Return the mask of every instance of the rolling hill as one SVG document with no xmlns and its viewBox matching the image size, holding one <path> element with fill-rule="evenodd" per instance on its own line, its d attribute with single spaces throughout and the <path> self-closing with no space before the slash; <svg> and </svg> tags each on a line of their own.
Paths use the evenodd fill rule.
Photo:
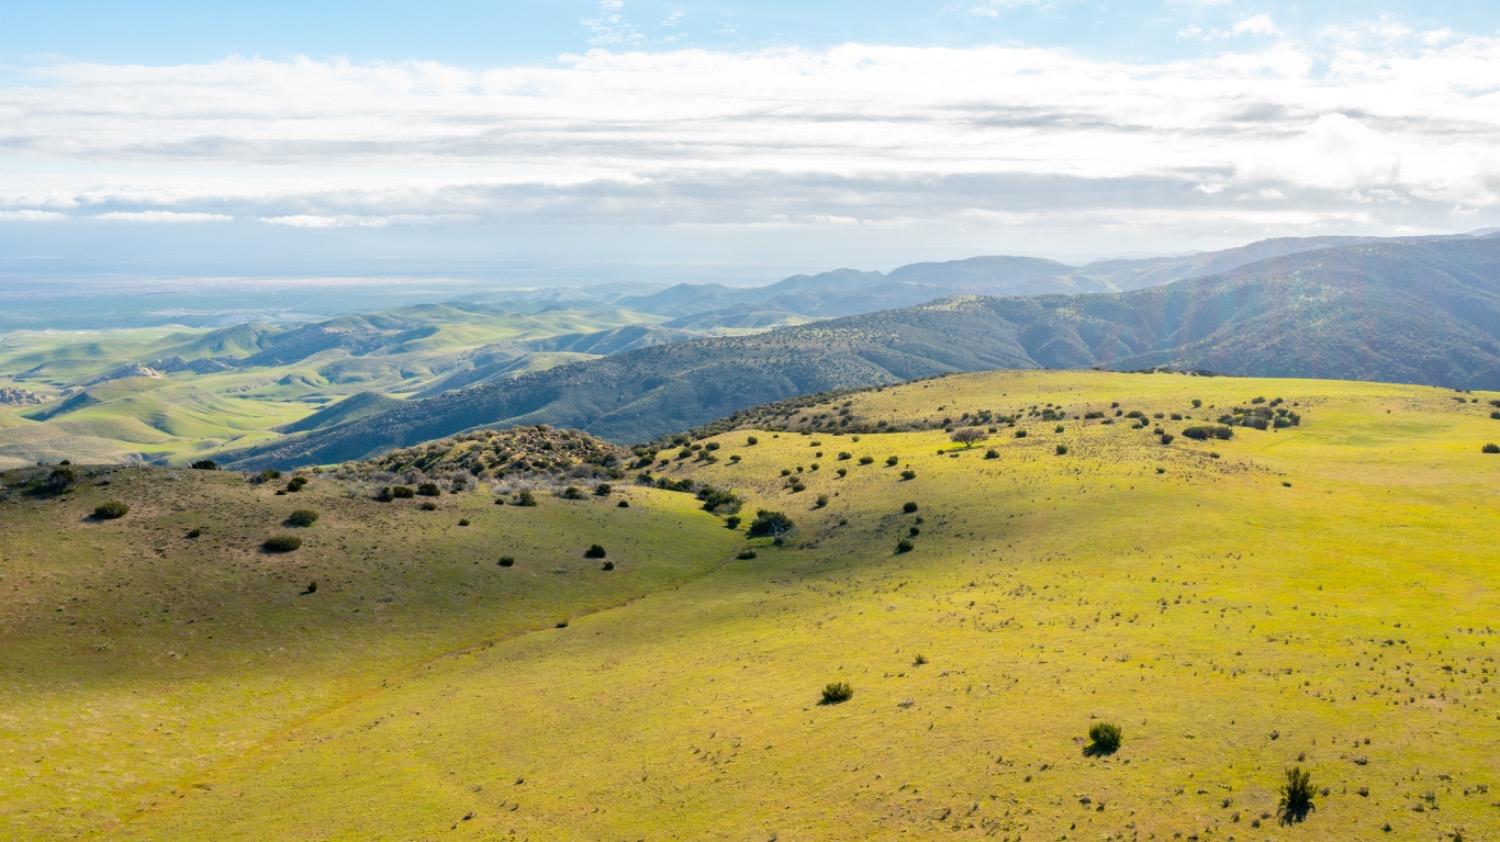
<svg viewBox="0 0 1500 842">
<path fill-rule="evenodd" d="M 891 383 L 956 371 L 1013 368 L 1205 369 L 1229 374 L 1360 379 L 1485 388 L 1500 387 L 1500 236 L 1360 243 L 1259 261 L 1230 272 L 1126 293 L 1022 298 L 971 297 L 805 325 L 750 336 L 687 341 L 633 351 L 415 401 L 363 420 L 247 451 L 236 458 L 245 466 L 338 462 L 480 426 L 545 423 L 579 428 L 616 441 L 641 441 L 787 396 Z"/>
<path fill-rule="evenodd" d="M 742 421 L 629 455 L 580 433 L 530 428 L 441 440 L 373 462 L 277 478 L 165 468 L 75 468 L 61 491 L 46 468 L 1 473 L 0 835 L 7 838 L 422 839 L 848 838 L 1053 839 L 1490 839 L 1500 833 L 1493 751 L 1500 600 L 1500 458 L 1481 447 L 1500 438 L 1499 394 L 1375 383 L 1093 372 L 1015 371 L 956 375 L 748 413 Z M 1291 767 L 1310 774 L 1315 810 L 1279 828 L 1278 787 Z M 778 541 L 748 532 L 758 509 L 783 513 L 791 522 Z M 381 502 L 380 487 L 426 483 L 437 493 Z M 1224 418 L 1245 422 L 1200 442 L 1189 432 Z M 1104 748 L 1089 733 L 1106 722 L 1120 728 L 1120 743 Z M 259 549 L 270 535 L 301 537 L 290 553 Z M 129 505 L 118 520 L 89 516 L 109 500 Z M 1258 429 L 1250 421 L 1296 414 L 1296 424 Z M 979 443 L 955 444 L 948 429 L 976 429 Z M 299 508 L 319 515 L 309 527 L 287 525 Z"/>
</svg>

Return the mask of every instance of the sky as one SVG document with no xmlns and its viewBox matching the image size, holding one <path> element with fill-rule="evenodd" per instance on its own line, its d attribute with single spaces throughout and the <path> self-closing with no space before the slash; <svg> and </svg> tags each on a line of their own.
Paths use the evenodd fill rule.
<svg viewBox="0 0 1500 842">
<path fill-rule="evenodd" d="M 209 275 L 402 273 L 492 276 L 531 283 L 627 280 L 771 281 L 785 273 L 1008 253 L 1075 261 L 1212 249 L 1277 235 L 1448 233 L 1500 225 L 1500 4 L 1484 2 L 1290 2 L 1246 0 L 859 2 L 378 2 L 8 2 L 0 35 L 0 270 Z"/>
</svg>

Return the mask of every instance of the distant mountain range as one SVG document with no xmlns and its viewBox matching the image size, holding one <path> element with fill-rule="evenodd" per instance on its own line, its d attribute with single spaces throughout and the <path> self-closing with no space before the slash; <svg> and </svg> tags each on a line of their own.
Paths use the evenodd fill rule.
<svg viewBox="0 0 1500 842">
<path fill-rule="evenodd" d="M 683 285 L 647 295 L 624 295 L 614 303 L 632 310 L 684 316 L 752 308 L 764 313 L 797 302 L 803 316 L 913 295 L 969 293 L 972 287 L 1019 296 L 966 295 L 749 335 L 659 344 L 440 394 L 244 452 L 235 460 L 242 466 L 338 462 L 484 425 L 543 423 L 574 427 L 617 441 L 641 440 L 708 421 L 745 407 L 811 392 L 881 384 L 954 371 L 1000 368 L 1181 367 L 1232 374 L 1381 380 L 1500 389 L 1500 234 L 1406 239 L 1330 238 L 1267 241 L 1238 249 L 1190 257 L 1111 262 L 1076 268 L 1028 258 L 988 258 L 904 267 L 888 274 L 844 271 L 792 278 L 759 290 Z M 1019 294 L 1057 292 L 1061 287 L 1091 294 Z"/>
</svg>

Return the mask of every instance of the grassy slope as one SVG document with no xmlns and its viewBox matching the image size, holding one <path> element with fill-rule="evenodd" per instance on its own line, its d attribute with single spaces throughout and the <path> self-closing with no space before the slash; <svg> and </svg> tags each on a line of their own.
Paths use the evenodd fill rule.
<svg viewBox="0 0 1500 842">
<path fill-rule="evenodd" d="M 735 540 L 686 495 L 627 488 L 631 508 L 615 508 L 615 498 L 567 503 L 544 496 L 538 508 L 494 507 L 488 494 L 446 495 L 435 512 L 420 511 L 414 501 L 378 504 L 324 478 L 297 494 L 275 496 L 272 486 L 248 487 L 238 475 L 121 468 L 108 474 L 109 487 L 87 486 L 56 501 L 20 500 L 0 505 L 0 675 L 0 838 L 37 838 L 109 827 L 143 809 L 176 799 L 230 758 L 273 756 L 288 734 L 327 711 L 437 668 L 448 655 L 621 603 L 704 573 L 730 554 Z M 275 557 L 256 549 L 292 509 L 310 507 L 322 513 L 296 553 Z M 82 517 L 108 497 L 127 501 L 133 508 L 123 520 L 97 523 Z M 595 539 L 606 544 L 619 569 L 606 573 L 580 554 Z M 502 553 L 517 558 L 511 569 L 496 566 Z M 298 596 L 310 580 L 319 583 L 314 595 Z M 184 537 L 193 526 L 206 529 L 195 541 Z"/>
<path fill-rule="evenodd" d="M 408 395 L 437 378 L 462 355 L 492 344 L 659 322 L 661 317 L 609 309 L 552 311 L 528 315 L 432 305 L 394 310 L 388 316 L 435 328 L 433 334 L 366 356 L 349 356 L 344 350 L 327 350 L 292 363 L 205 374 L 174 372 L 160 379 L 130 378 L 89 388 L 100 403 L 38 423 L 19 417 L 46 407 L 0 408 L 0 468 L 80 455 L 91 461 L 120 461 L 137 454 L 183 462 L 225 449 L 243 448 L 278 438 L 275 427 L 300 420 L 323 407 L 364 390 Z M 249 341 L 265 327 L 243 326 L 225 331 L 174 327 L 87 331 L 20 331 L 0 335 L 0 383 L 47 393 L 88 380 L 126 363 L 176 355 L 194 359 L 216 356 L 249 356 L 255 349 Z M 515 366 L 519 374 L 592 357 L 584 354 L 537 353 Z M 36 368 L 41 368 L 19 380 L 9 380 Z"/>
<path fill-rule="evenodd" d="M 249 752 L 207 734 L 159 736 L 159 719 L 101 715 L 85 740 L 62 736 L 65 712 L 142 704 L 126 666 L 99 703 L 101 678 L 78 676 L 44 743 L 72 759 L 75 781 L 132 727 L 174 763 L 176 793 L 141 786 L 123 811 L 117 793 L 93 792 L 108 816 L 145 806 L 119 830 L 123 838 L 634 838 L 660 835 L 709 838 L 1074 837 L 1373 837 L 1389 821 L 1395 838 L 1429 838 L 1461 828 L 1468 839 L 1500 833 L 1494 749 L 1500 556 L 1490 533 L 1500 517 L 1500 459 L 1478 451 L 1500 434 L 1484 403 L 1459 405 L 1447 391 L 1375 384 L 1056 372 L 964 375 L 850 397 L 857 418 L 906 421 L 1041 404 L 1188 413 L 1192 397 L 1223 409 L 1260 394 L 1299 402 L 1304 426 L 1276 433 L 1240 430 L 1231 442 L 1158 444 L 1148 431 L 1113 425 L 1025 421 L 1027 439 L 1001 434 L 955 459 L 941 431 L 849 436 L 762 432 L 722 434 L 717 465 L 677 463 L 667 471 L 731 486 L 794 517 L 802 529 L 793 544 L 560 628 L 520 635 L 392 676 L 378 690 L 346 694 L 319 715 L 262 723 L 280 735 Z M 1324 794 L 1309 821 L 1286 832 L 1248 826 L 1275 808 L 1277 780 L 1300 756 Z M 1096 716 L 1124 726 L 1125 747 L 1111 758 L 1085 758 L 1082 737 Z M 55 624 L 92 615 L 60 599 L 67 587 L 35 603 Z M 818 690 L 831 680 L 850 680 L 856 696 L 839 707 L 816 706 Z M 803 493 L 788 493 L 778 471 L 816 463 Z M 362 651 L 390 644 L 391 636 L 339 624 Z M 913 553 L 892 553 L 918 515 L 924 519 Z M 51 769 L 21 751 L 9 763 L 39 778 Z M 181 762 L 194 749 L 232 758 L 212 765 Z M 57 707 L 39 691 L 21 722 Z M 316 636 L 289 648 L 318 664 Z M 191 657 L 225 658 L 219 645 L 202 642 Z M 111 763 L 116 774 L 138 767 L 130 753 Z M 238 723 L 221 711 L 204 723 Z"/>
</svg>

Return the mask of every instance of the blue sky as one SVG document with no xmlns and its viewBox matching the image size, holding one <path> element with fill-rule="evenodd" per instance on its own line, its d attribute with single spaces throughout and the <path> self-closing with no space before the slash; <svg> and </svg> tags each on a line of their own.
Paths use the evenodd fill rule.
<svg viewBox="0 0 1500 842">
<path fill-rule="evenodd" d="M 584 2 L 8 2 L 0 37 L 0 260 L 114 263 L 134 271 L 359 273 L 384 261 L 468 271 L 529 269 L 534 279 L 690 277 L 747 280 L 843 265 L 883 269 L 906 261 L 1018 252 L 1071 260 L 1219 247 L 1268 236 L 1320 233 L 1404 234 L 1467 230 L 1500 223 L 1500 3 L 1470 2 L 1380 3 L 1223 0 L 1087 3 L 1064 0 L 959 0 L 955 2 L 710 3 L 603 0 Z"/>
<path fill-rule="evenodd" d="M 5 26 L 0 28 L 0 55 L 22 62 L 57 55 L 94 61 L 149 64 L 206 62 L 234 54 L 340 56 L 366 60 L 432 59 L 475 68 L 499 62 L 548 62 L 560 54 L 588 49 L 599 34 L 584 22 L 600 18 L 599 3 L 580 0 L 465 0 L 461 2 L 328 1 L 192 2 L 185 0 L 9 0 Z M 1500 3 L 1451 1 L 1378 3 L 1335 0 L 1312 2 L 1265 2 L 1182 0 L 999 2 L 980 0 L 928 3 L 892 0 L 709 2 L 630 0 L 621 11 L 624 22 L 640 38 L 614 44 L 650 49 L 673 46 L 739 50 L 791 45 L 815 48 L 851 41 L 929 46 L 972 46 L 996 41 L 1065 46 L 1098 56 L 1160 58 L 1202 53 L 1205 46 L 1175 34 L 1187 26 L 1224 27 L 1251 13 L 1269 13 L 1287 33 L 1300 37 L 1357 20 L 1394 16 L 1419 29 L 1446 27 L 1481 34 L 1500 29 Z"/>
</svg>

